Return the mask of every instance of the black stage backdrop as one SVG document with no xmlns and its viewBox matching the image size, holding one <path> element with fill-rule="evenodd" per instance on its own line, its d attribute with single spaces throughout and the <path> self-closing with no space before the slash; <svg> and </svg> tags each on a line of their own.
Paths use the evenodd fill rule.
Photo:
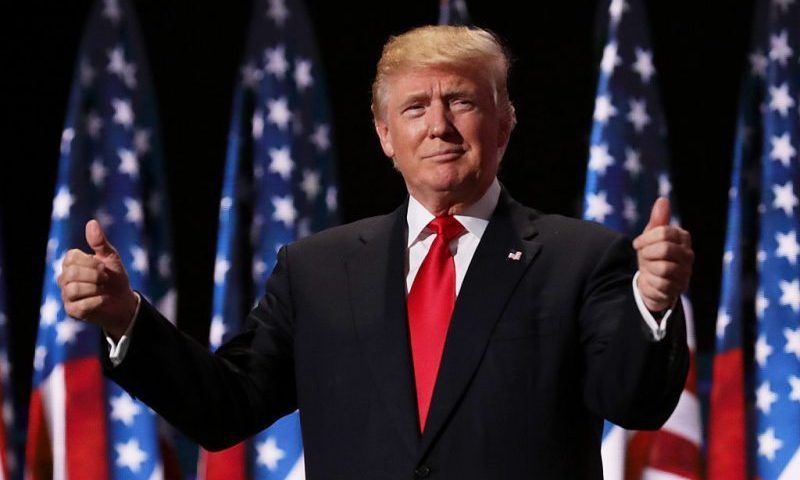
<svg viewBox="0 0 800 480">
<path fill-rule="evenodd" d="M 233 87 L 247 31 L 251 2 L 179 0 L 143 0 L 135 2 L 144 34 L 161 116 L 161 127 L 172 208 L 174 248 L 179 295 L 178 326 L 205 343 L 209 324 L 218 208 Z M 49 223 L 62 128 L 78 45 L 91 2 L 87 0 L 2 3 L 0 17 L 2 56 L 0 190 L 0 216 L 5 237 L 12 358 L 17 399 L 27 402 Z M 656 67 L 659 72 L 673 158 L 673 183 L 684 224 L 692 233 L 697 257 L 691 291 L 694 302 L 700 353 L 711 353 L 713 345 L 737 98 L 741 74 L 745 67 L 752 0 L 648 1 Z M 523 2 L 519 0 L 467 1 L 473 21 L 500 34 L 516 57 L 510 85 L 519 120 L 499 176 L 516 198 L 543 211 L 579 217 L 596 83 L 605 21 L 596 20 L 608 1 Z M 390 211 L 404 199 L 403 182 L 382 154 L 371 125 L 369 93 L 374 67 L 386 37 L 412 27 L 437 21 L 438 1 L 351 2 L 309 1 L 331 94 L 334 136 L 339 162 L 340 204 L 344 222 Z"/>
</svg>

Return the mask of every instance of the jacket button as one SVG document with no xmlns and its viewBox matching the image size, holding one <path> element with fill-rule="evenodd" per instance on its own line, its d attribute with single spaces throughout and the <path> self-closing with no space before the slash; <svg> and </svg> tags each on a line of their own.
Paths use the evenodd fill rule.
<svg viewBox="0 0 800 480">
<path fill-rule="evenodd" d="M 422 466 L 417 467 L 414 471 L 415 478 L 425 478 L 429 476 L 431 472 L 430 468 L 429 467 L 425 465 L 420 465 Z"/>
</svg>

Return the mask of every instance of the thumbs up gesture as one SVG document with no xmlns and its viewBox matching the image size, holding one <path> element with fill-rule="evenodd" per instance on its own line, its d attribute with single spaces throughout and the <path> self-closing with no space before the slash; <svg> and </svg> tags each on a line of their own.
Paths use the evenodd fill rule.
<svg viewBox="0 0 800 480">
<path fill-rule="evenodd" d="M 659 312 L 672 307 L 680 295 L 687 287 L 692 271 L 694 255 L 691 245 L 691 237 L 688 232 L 677 226 L 670 225 L 670 203 L 668 199 L 661 197 L 654 203 L 649 222 L 642 233 L 634 240 L 633 245 L 637 252 L 639 272 L 637 287 L 647 308 L 653 312 Z"/>
<path fill-rule="evenodd" d="M 128 277 L 119 254 L 108 240 L 97 220 L 90 220 L 86 226 L 86 240 L 94 252 L 92 256 L 75 248 L 66 253 L 62 266 L 62 271 L 57 279 L 66 313 L 72 317 L 85 320 L 100 325 L 113 339 L 118 339 L 123 335 L 135 312 L 138 304 L 138 298 L 131 288 Z"/>
</svg>

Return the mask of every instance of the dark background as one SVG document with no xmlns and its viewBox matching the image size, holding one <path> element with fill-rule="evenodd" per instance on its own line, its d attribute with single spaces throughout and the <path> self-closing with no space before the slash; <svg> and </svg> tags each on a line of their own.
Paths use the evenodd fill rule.
<svg viewBox="0 0 800 480">
<path fill-rule="evenodd" d="M 179 296 L 178 325 L 205 343 L 210 315 L 217 213 L 233 87 L 247 31 L 251 2 L 143 0 L 136 2 L 161 113 L 161 129 L 172 210 Z M 3 86 L 1 92 L 0 218 L 4 234 L 12 356 L 18 401 L 27 402 L 46 248 L 61 133 L 77 49 L 91 1 L 4 2 L 0 9 Z M 702 373 L 713 345 L 732 147 L 739 80 L 745 67 L 752 0 L 647 1 L 653 39 L 654 58 L 660 78 L 673 160 L 673 184 L 684 226 L 692 233 L 697 257 L 691 291 L 694 303 Z M 497 32 L 508 44 L 516 59 L 509 83 L 519 122 L 502 166 L 501 179 L 517 199 L 542 211 L 579 216 L 597 76 L 608 1 L 532 2 L 495 0 L 467 2 L 474 22 Z M 345 222 L 389 211 L 402 201 L 405 191 L 400 178 L 382 155 L 371 125 L 369 92 L 375 64 L 388 35 L 437 20 L 437 0 L 399 2 L 309 1 L 331 95 L 335 144 L 338 150 L 341 211 Z"/>
</svg>

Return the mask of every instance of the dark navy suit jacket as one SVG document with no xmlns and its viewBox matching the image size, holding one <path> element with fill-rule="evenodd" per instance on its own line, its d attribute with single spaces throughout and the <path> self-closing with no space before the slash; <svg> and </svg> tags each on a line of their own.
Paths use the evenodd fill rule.
<svg viewBox="0 0 800 480">
<path fill-rule="evenodd" d="M 431 478 L 460 480 L 602 478 L 600 447 L 603 417 L 627 428 L 657 429 L 674 409 L 686 378 L 689 362 L 684 319 L 679 305 L 669 320 L 666 338 L 654 343 L 635 304 L 631 283 L 637 262 L 629 240 L 601 226 L 560 216 L 542 215 L 515 202 L 504 192 L 469 266 L 454 309 L 426 428 L 419 433 L 405 299 L 406 208 L 322 232 L 282 248 L 263 297 L 248 317 L 244 331 L 213 354 L 172 327 L 152 306 L 143 301 L 126 358 L 118 367 L 105 366 L 110 377 L 207 448 L 221 450 L 257 432 L 285 414 L 300 408 L 308 479 L 396 479 Z M 515 251 L 523 252 L 518 261 L 508 257 Z"/>
</svg>

